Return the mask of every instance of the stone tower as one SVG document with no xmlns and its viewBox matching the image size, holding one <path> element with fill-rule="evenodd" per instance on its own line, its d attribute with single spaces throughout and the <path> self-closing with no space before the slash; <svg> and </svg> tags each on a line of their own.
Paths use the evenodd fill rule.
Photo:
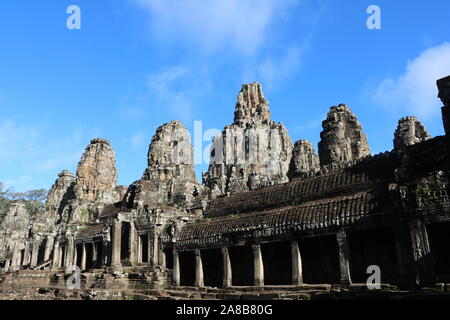
<svg viewBox="0 0 450 320">
<path fill-rule="evenodd" d="M 293 155 L 291 160 L 291 164 L 289 174 L 290 179 L 300 177 L 307 177 L 313 175 L 320 170 L 320 162 L 319 157 L 316 153 L 313 145 L 310 141 L 304 140 L 300 140 L 295 143 L 293 150 Z"/>
<path fill-rule="evenodd" d="M 134 183 L 131 189 L 131 194 L 127 195 L 132 204 L 136 208 L 146 205 L 152 208 L 164 205 L 176 204 L 189 206 L 197 195 L 201 192 L 201 187 L 198 183 L 195 174 L 193 150 L 189 133 L 182 123 L 178 121 L 172 121 L 171 123 L 165 124 L 157 129 L 156 133 L 153 137 L 149 148 L 148 157 L 148 165 L 141 180 Z"/>
<path fill-rule="evenodd" d="M 114 202 L 115 198 L 114 191 L 116 187 L 117 179 L 117 173 L 115 153 L 108 140 L 97 138 L 98 139 L 93 139 L 86 149 L 78 165 L 75 188 L 76 198 L 82 201 Z"/>
<path fill-rule="evenodd" d="M 292 142 L 284 125 L 270 120 L 269 104 L 262 91 L 261 84 L 255 83 L 243 85 L 238 95 L 234 117 L 234 122 L 230 125 L 225 127 L 222 133 L 215 137 L 211 151 L 211 159 L 209 169 L 204 175 L 204 183 L 211 191 L 212 197 L 228 194 L 233 194 L 269 185 L 281 183 L 288 181 L 287 175 L 292 154 Z"/>
<path fill-rule="evenodd" d="M 356 117 L 346 105 L 341 104 L 338 106 L 333 106 L 328 113 L 327 118 L 322 124 L 323 130 L 320 135 L 322 140 L 319 143 L 319 151 L 320 163 L 322 166 L 329 165 L 344 165 L 353 161 L 367 157 L 371 154 L 366 135 L 362 130 L 362 128 Z"/>
<path fill-rule="evenodd" d="M 403 149 L 407 146 L 422 142 L 427 140 L 431 138 L 424 126 L 422 125 L 416 117 L 410 117 L 406 117 L 399 120 L 397 128 L 394 135 L 394 149 L 399 150 Z"/>
</svg>

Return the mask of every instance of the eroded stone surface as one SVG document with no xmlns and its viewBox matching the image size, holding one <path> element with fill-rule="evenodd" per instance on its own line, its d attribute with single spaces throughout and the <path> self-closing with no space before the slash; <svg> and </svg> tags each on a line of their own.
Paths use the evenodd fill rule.
<svg viewBox="0 0 450 320">
<path fill-rule="evenodd" d="M 195 174 L 193 150 L 189 133 L 182 123 L 178 121 L 173 121 L 160 127 L 159 127 L 153 137 L 149 148 L 148 157 L 148 166 L 144 173 L 143 178 L 133 185 L 131 192 L 127 197 L 131 199 L 134 208 L 145 205 L 151 207 L 176 203 L 189 206 L 201 192 L 202 187 L 198 183 Z"/>
<path fill-rule="evenodd" d="M 407 146 L 422 142 L 427 140 L 431 138 L 426 129 L 419 121 L 416 117 L 406 117 L 399 120 L 398 125 L 394 135 L 394 149 L 400 150 Z"/>
<path fill-rule="evenodd" d="M 439 92 L 439 97 L 444 104 L 446 106 L 450 106 L 450 76 L 437 80 L 437 84 Z"/>
<path fill-rule="evenodd" d="M 340 104 L 341 105 L 331 107 L 326 119 L 322 124 L 323 130 L 320 135 L 322 140 L 319 143 L 319 150 L 320 162 L 322 166 L 329 165 L 336 165 L 348 163 L 370 156 L 370 148 L 365 134 L 362 130 L 361 125 L 351 110 L 346 105 Z"/>
<path fill-rule="evenodd" d="M 306 177 L 316 174 L 320 169 L 320 163 L 319 156 L 316 154 L 315 149 L 311 142 L 306 140 L 300 140 L 295 143 L 293 150 L 293 155 L 291 161 L 290 173 L 289 174 L 290 178 Z"/>
<path fill-rule="evenodd" d="M 78 165 L 76 180 L 75 191 L 77 199 L 88 201 L 97 201 L 114 202 L 114 197 L 113 193 L 116 187 L 117 179 L 117 174 L 115 153 L 108 140 L 98 138 L 92 140 L 90 144 L 86 149 Z"/>
<path fill-rule="evenodd" d="M 211 161 L 208 171 L 204 175 L 204 183 L 211 191 L 212 197 L 228 194 L 233 194 L 265 186 L 281 183 L 288 181 L 287 175 L 292 154 L 292 142 L 284 125 L 270 120 L 269 103 L 264 97 L 260 84 L 252 83 L 242 87 L 237 100 L 234 123 L 225 127 L 222 133 L 215 138 L 211 150 Z"/>
</svg>

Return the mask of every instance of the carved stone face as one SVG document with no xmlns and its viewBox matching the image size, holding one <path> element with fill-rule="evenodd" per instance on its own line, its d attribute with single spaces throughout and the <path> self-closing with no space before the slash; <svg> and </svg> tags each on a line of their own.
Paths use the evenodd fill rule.
<svg viewBox="0 0 450 320">
<path fill-rule="evenodd" d="M 450 76 L 448 76 L 437 81 L 437 85 L 439 90 L 439 97 L 444 104 L 444 105 L 449 106 L 450 106 Z"/>
</svg>

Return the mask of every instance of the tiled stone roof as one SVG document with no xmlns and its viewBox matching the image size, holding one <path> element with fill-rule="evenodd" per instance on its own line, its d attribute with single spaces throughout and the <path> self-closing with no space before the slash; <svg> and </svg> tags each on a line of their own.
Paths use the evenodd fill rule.
<svg viewBox="0 0 450 320">
<path fill-rule="evenodd" d="M 385 193 L 375 192 L 361 192 L 356 194 L 307 202 L 300 205 L 285 207 L 271 210 L 232 216 L 213 218 L 206 222 L 196 222 L 185 225 L 177 237 L 176 246 L 181 249 L 203 246 L 207 247 L 218 245 L 230 234 L 250 234 L 254 236 L 261 237 L 292 232 L 297 232 L 327 228 L 351 224 L 370 214 L 386 212 L 389 200 Z"/>
</svg>

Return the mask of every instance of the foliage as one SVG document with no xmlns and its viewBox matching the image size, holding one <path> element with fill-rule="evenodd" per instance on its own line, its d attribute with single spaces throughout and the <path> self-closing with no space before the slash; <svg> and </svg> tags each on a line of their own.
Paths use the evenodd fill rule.
<svg viewBox="0 0 450 320">
<path fill-rule="evenodd" d="M 20 192 L 16 192 L 11 188 L 6 188 L 4 184 L 0 182 L 0 222 L 1 222 L 9 209 L 10 205 L 15 201 L 20 200 L 24 202 L 29 213 L 32 216 L 36 215 L 39 211 L 43 209 L 47 195 L 47 191 L 43 189 L 34 190 L 30 190 L 22 193 Z"/>
</svg>

